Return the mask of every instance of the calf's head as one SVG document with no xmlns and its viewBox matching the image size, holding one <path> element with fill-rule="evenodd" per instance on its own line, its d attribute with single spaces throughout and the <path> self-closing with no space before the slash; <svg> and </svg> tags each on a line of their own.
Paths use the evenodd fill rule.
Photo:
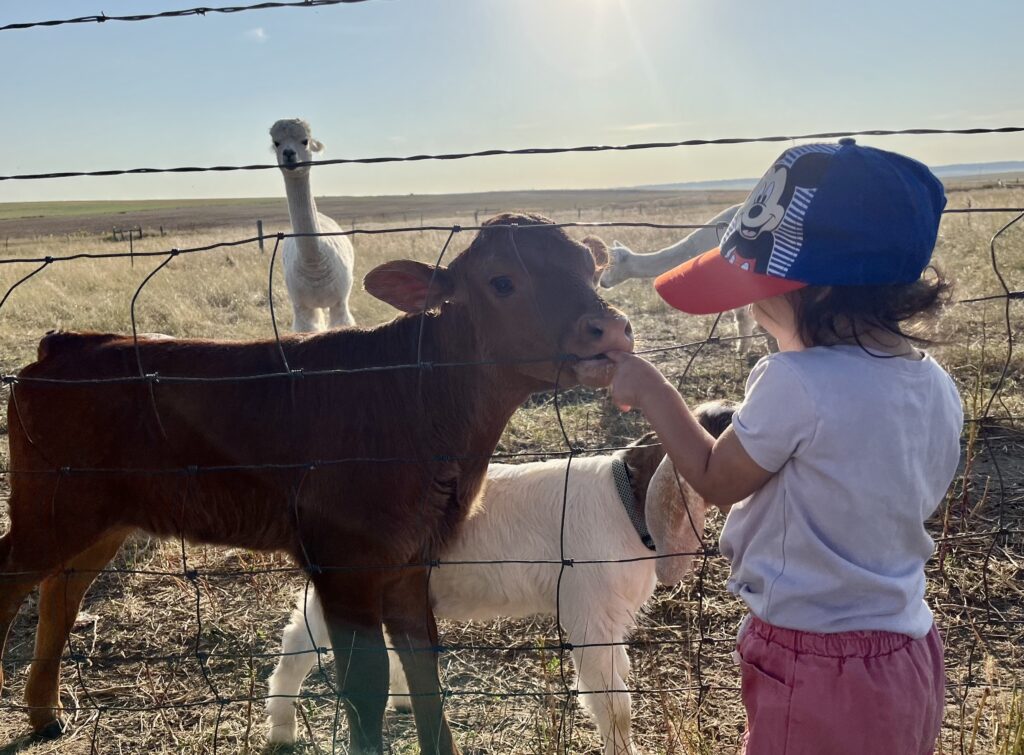
<svg viewBox="0 0 1024 755">
<path fill-rule="evenodd" d="M 607 247 L 595 237 L 576 242 L 541 215 L 507 213 L 488 220 L 470 245 L 446 267 L 436 267 L 407 260 L 388 262 L 374 269 L 363 279 L 367 292 L 408 313 L 457 310 L 472 323 L 483 358 L 506 364 L 533 383 L 533 390 L 582 383 L 596 388 L 609 384 L 613 367 L 604 354 L 611 350 L 633 351 L 632 331 L 627 317 L 603 301 L 596 291 L 597 280 L 607 260 Z"/>
</svg>

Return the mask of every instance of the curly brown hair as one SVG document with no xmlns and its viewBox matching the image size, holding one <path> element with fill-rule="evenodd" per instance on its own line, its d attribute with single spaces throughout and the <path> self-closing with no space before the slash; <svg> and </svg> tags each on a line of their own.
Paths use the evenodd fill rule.
<svg viewBox="0 0 1024 755">
<path fill-rule="evenodd" d="M 808 346 L 829 345 L 852 339 L 858 343 L 867 330 L 878 329 L 905 338 L 919 345 L 929 345 L 935 342 L 921 334 L 919 327 L 923 321 L 935 316 L 948 299 L 951 285 L 936 267 L 930 266 L 925 273 L 931 273 L 910 284 L 852 286 L 809 286 L 796 291 L 796 318 L 802 340 Z"/>
</svg>

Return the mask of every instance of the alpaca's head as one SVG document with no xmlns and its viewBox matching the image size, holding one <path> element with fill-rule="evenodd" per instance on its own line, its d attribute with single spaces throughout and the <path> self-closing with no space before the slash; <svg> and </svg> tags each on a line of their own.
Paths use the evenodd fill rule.
<svg viewBox="0 0 1024 755">
<path fill-rule="evenodd" d="M 270 132 L 278 164 L 284 171 L 299 174 L 304 174 L 309 171 L 309 166 L 296 167 L 297 164 L 312 161 L 315 153 L 322 151 L 323 147 L 322 143 L 312 138 L 310 126 L 305 120 L 296 118 L 279 120 L 271 127 Z"/>
</svg>

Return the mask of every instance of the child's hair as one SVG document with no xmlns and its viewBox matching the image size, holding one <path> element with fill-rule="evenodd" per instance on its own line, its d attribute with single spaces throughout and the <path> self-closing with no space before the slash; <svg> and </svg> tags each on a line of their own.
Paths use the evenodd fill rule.
<svg viewBox="0 0 1024 755">
<path fill-rule="evenodd" d="M 922 345 L 935 343 L 913 326 L 935 315 L 946 302 L 951 286 L 938 269 L 930 265 L 931 276 L 921 278 L 910 284 L 856 286 L 808 286 L 797 291 L 796 317 L 803 343 L 808 346 L 829 345 L 852 339 L 857 342 L 868 329 L 880 329 Z"/>
</svg>

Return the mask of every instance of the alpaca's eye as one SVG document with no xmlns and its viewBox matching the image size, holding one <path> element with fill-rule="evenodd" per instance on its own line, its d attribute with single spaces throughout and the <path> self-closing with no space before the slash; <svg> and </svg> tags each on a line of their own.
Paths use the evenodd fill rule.
<svg viewBox="0 0 1024 755">
<path fill-rule="evenodd" d="M 303 146 L 308 146 L 308 139 L 305 139 L 301 141 Z"/>
<path fill-rule="evenodd" d="M 515 288 L 514 284 L 510 278 L 506 276 L 499 276 L 491 280 L 490 284 L 497 295 L 503 297 L 508 296 L 514 292 Z"/>
<path fill-rule="evenodd" d="M 273 142 L 275 147 L 280 147 L 280 143 L 279 141 L 275 141 Z"/>
</svg>

